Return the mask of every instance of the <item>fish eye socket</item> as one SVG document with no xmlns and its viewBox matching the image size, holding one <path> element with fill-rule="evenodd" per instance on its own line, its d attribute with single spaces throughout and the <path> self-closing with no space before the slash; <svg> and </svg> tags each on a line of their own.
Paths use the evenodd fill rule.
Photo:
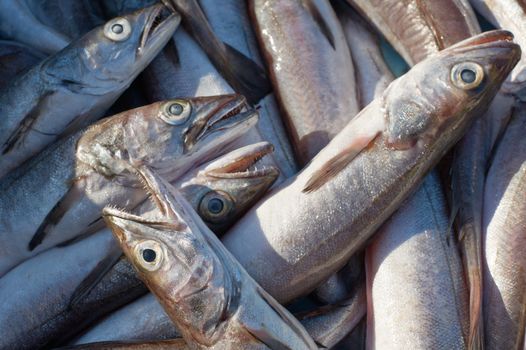
<svg viewBox="0 0 526 350">
<path fill-rule="evenodd" d="M 230 213 L 233 206 L 233 201 L 230 196 L 226 193 L 221 191 L 210 191 L 203 197 L 199 205 L 199 211 L 202 217 L 207 221 L 211 222 L 215 222 L 219 221 L 225 217 Z"/>
<path fill-rule="evenodd" d="M 484 79 L 484 71 L 482 67 L 478 64 L 473 62 L 464 62 L 466 63 L 461 63 L 454 66 L 451 72 L 451 79 L 454 84 L 458 87 L 465 90 L 469 90 L 474 89 L 481 85 Z"/>
<path fill-rule="evenodd" d="M 162 248 L 158 242 L 154 241 L 141 241 L 135 248 L 136 259 L 139 265 L 144 269 L 148 271 L 154 271 L 158 269 L 161 265 L 163 254 Z"/>
<path fill-rule="evenodd" d="M 107 23 L 104 28 L 104 35 L 109 39 L 113 41 L 123 41 L 129 38 L 131 34 L 131 26 L 128 20 L 124 18 L 117 18 Z"/>
<path fill-rule="evenodd" d="M 161 119 L 167 123 L 173 125 L 180 125 L 185 123 L 189 117 L 191 113 L 191 105 L 187 101 L 181 100 L 173 100 L 175 101 L 170 101 L 164 104 L 162 108 L 161 115 Z"/>
</svg>

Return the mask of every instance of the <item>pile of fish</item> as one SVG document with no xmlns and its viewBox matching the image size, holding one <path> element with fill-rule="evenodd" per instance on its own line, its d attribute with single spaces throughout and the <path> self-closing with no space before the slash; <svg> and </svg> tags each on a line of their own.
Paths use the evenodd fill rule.
<svg viewBox="0 0 526 350">
<path fill-rule="evenodd" d="M 0 349 L 449 349 L 524 349 L 526 322 L 526 123 L 526 55 L 521 57 L 521 46 L 526 48 L 526 6 L 519 0 L 0 0 Z"/>
</svg>

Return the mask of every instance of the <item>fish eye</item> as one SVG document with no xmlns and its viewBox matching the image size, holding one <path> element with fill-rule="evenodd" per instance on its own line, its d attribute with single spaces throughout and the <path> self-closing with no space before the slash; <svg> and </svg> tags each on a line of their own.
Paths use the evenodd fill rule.
<svg viewBox="0 0 526 350">
<path fill-rule="evenodd" d="M 484 79 L 484 71 L 482 67 L 478 64 L 473 62 L 464 62 L 454 66 L 451 72 L 451 79 L 454 84 L 458 87 L 465 90 L 469 90 L 477 88 L 481 84 Z"/>
<path fill-rule="evenodd" d="M 144 269 L 148 271 L 156 271 L 161 265 L 163 258 L 163 251 L 159 243 L 155 241 L 149 240 L 147 241 L 143 241 L 138 243 L 135 248 L 135 252 L 136 260 L 140 266 Z"/>
<path fill-rule="evenodd" d="M 219 221 L 225 217 L 230 213 L 233 206 L 233 201 L 230 196 L 226 193 L 222 191 L 210 191 L 204 195 L 199 205 L 199 211 L 202 217 L 207 221 L 211 222 L 215 222 Z"/>
<path fill-rule="evenodd" d="M 160 116 L 162 120 L 171 125 L 180 125 L 186 122 L 191 113 L 191 106 L 189 102 L 182 100 L 174 100 L 165 103 L 162 107 Z"/>
<path fill-rule="evenodd" d="M 117 18 L 110 21 L 105 25 L 104 30 L 104 35 L 109 39 L 113 41 L 123 41 L 129 38 L 131 34 L 131 25 L 127 19 L 123 18 Z"/>
</svg>

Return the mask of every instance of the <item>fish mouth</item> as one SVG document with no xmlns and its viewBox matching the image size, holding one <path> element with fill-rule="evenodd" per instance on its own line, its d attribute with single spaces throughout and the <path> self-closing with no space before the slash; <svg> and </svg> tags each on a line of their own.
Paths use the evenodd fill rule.
<svg viewBox="0 0 526 350">
<path fill-rule="evenodd" d="M 213 135 L 227 131 L 231 131 L 231 133 L 236 133 L 239 129 L 243 129 L 243 125 L 248 123 L 252 120 L 257 121 L 258 113 L 255 109 L 249 108 L 245 98 L 239 95 L 226 95 L 202 118 L 200 118 L 185 131 L 184 144 L 184 153 L 187 153 L 199 144 Z"/>
<path fill-rule="evenodd" d="M 140 44 L 136 53 L 140 55 L 164 45 L 180 23 L 181 18 L 179 14 L 171 10 L 163 4 L 158 4 L 151 7 L 151 11 L 147 16 L 146 24 L 140 38 Z"/>
<path fill-rule="evenodd" d="M 279 175 L 279 171 L 275 166 L 258 165 L 259 162 L 274 151 L 274 146 L 267 142 L 261 142 L 255 144 L 243 147 L 228 154 L 221 159 L 208 165 L 204 170 L 205 175 L 211 177 L 221 179 L 254 178 L 264 178 L 268 177 L 276 179 Z"/>
</svg>

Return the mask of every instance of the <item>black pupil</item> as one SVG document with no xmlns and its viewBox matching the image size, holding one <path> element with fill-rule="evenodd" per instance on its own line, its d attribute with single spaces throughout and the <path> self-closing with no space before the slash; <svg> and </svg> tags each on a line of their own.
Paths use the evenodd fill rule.
<svg viewBox="0 0 526 350">
<path fill-rule="evenodd" d="M 222 200 L 218 198 L 212 198 L 208 203 L 208 209 L 211 213 L 216 214 L 220 213 L 223 209 L 224 208 L 224 204 Z"/>
<path fill-rule="evenodd" d="M 462 81 L 468 84 L 472 83 L 475 81 L 476 77 L 476 73 L 473 71 L 469 69 L 463 69 L 461 73 L 461 77 Z"/>
<path fill-rule="evenodd" d="M 182 113 L 183 109 L 183 107 L 179 104 L 175 103 L 175 104 L 170 105 L 169 110 L 170 114 L 175 115 L 180 115 Z"/>
<path fill-rule="evenodd" d="M 122 33 L 124 29 L 122 25 L 120 24 L 114 24 L 112 27 L 112 31 L 116 34 L 120 34 Z"/>
<path fill-rule="evenodd" d="M 156 254 L 154 250 L 150 249 L 146 249 L 142 251 L 143 259 L 147 262 L 151 262 L 155 261 L 156 257 Z"/>
</svg>

